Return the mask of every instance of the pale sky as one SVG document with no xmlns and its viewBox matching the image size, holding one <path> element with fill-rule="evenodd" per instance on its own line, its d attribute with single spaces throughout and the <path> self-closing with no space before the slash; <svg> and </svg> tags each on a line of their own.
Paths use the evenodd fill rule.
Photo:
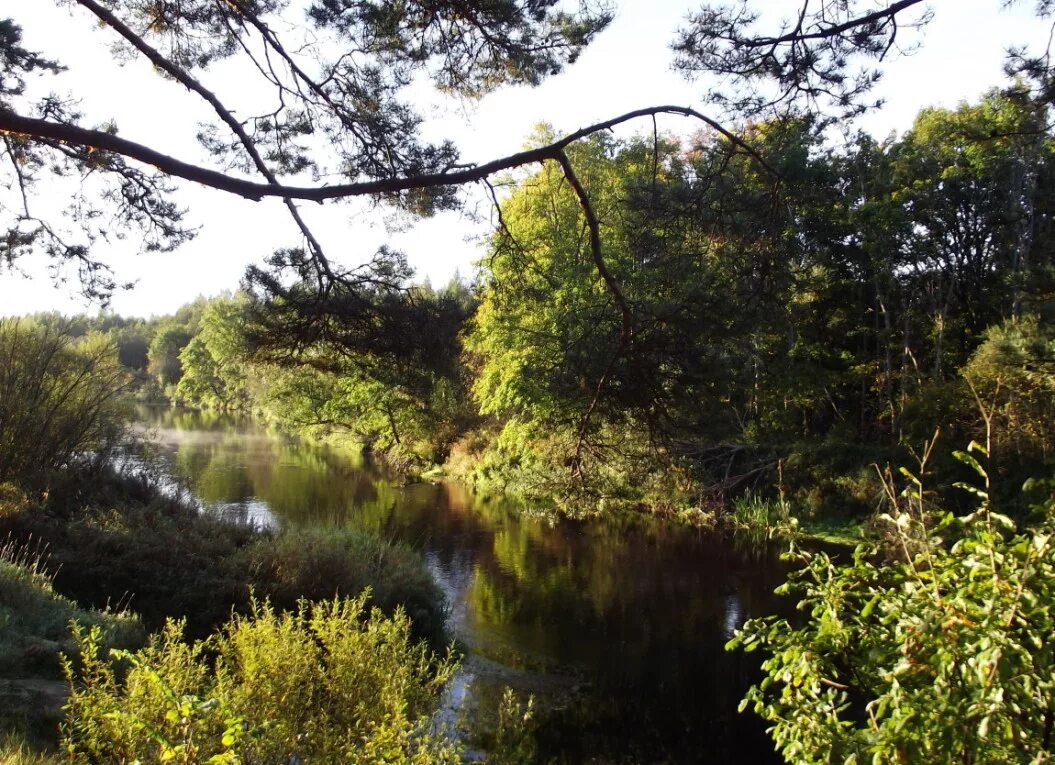
<svg viewBox="0 0 1055 765">
<path fill-rule="evenodd" d="M 519 150 L 537 122 L 549 122 L 562 133 L 647 105 L 672 104 L 699 107 L 706 83 L 688 83 L 671 70 L 670 42 L 683 19 L 698 4 L 684 0 L 621 0 L 614 21 L 568 70 L 537 88 L 505 88 L 474 104 L 454 103 L 425 92 L 428 137 L 450 137 L 461 147 L 463 161 L 484 162 Z M 80 97 L 87 123 L 115 118 L 124 137 L 147 143 L 187 161 L 207 163 L 194 139 L 197 121 L 210 117 L 199 101 L 175 84 L 161 80 L 140 60 L 118 68 L 107 50 L 110 33 L 97 29 L 84 12 L 58 9 L 52 0 L 0 0 L 0 17 L 6 4 L 20 3 L 14 20 L 24 26 L 26 47 L 57 56 L 71 70 L 48 83 L 50 88 Z M 299 244 L 298 234 L 278 201 L 255 203 L 183 182 L 179 199 L 190 208 L 189 221 L 202 229 L 195 240 L 171 254 L 134 255 L 124 243 L 116 243 L 106 254 L 120 281 L 136 281 L 134 289 L 116 293 L 111 310 L 126 315 L 167 314 L 199 295 L 213 295 L 236 288 L 247 264 L 261 261 L 276 248 Z M 884 110 L 867 116 L 860 124 L 878 137 L 907 129 L 919 109 L 929 105 L 951 107 L 1005 81 L 1002 70 L 1005 49 L 1012 44 L 1046 45 L 1050 29 L 1032 16 L 1032 0 L 1005 11 L 1000 0 L 933 0 L 934 22 L 925 30 L 920 51 L 885 66 L 886 76 L 877 93 L 888 102 Z M 405 251 L 420 277 L 440 286 L 457 271 L 468 277 L 481 254 L 479 240 L 488 230 L 491 210 L 479 195 L 469 207 L 479 215 L 448 214 L 394 231 L 390 212 L 359 201 L 351 206 L 302 204 L 302 211 L 331 255 L 348 264 L 358 263 L 384 243 Z M 30 279 L 0 269 L 0 316 L 36 311 L 93 312 L 71 285 L 55 287 L 42 262 L 21 262 Z M 238 99 L 240 78 L 234 68 L 203 76 L 206 86 Z M 799 0 L 753 0 L 774 21 L 794 11 Z M 660 117 L 660 130 L 686 134 L 699 126 L 676 117 Z M 651 131 L 651 122 L 645 121 L 630 130 Z"/>
</svg>

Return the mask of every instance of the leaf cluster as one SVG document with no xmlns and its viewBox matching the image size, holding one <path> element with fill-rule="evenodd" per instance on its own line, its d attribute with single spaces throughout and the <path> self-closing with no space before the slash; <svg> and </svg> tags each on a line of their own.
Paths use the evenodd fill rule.
<svg viewBox="0 0 1055 765">
<path fill-rule="evenodd" d="M 859 546 L 850 561 L 839 564 L 823 553 L 796 552 L 801 569 L 780 591 L 796 595 L 805 619 L 795 623 L 773 617 L 749 621 L 729 644 L 731 648 L 765 652 L 764 679 L 750 690 L 742 704 L 771 723 L 770 734 L 787 762 L 945 762 L 1038 763 L 1049 761 L 1055 749 L 1051 734 L 1055 709 L 1055 656 L 1052 652 L 1055 624 L 1051 605 L 1055 592 L 1052 508 L 1047 506 L 1043 522 L 1023 531 L 990 507 L 987 490 L 967 485 L 978 498 L 977 510 L 961 518 L 931 513 L 921 479 L 904 470 L 907 484 L 887 518 L 904 554 L 898 561 L 882 562 L 873 547 Z M 958 457 L 989 483 L 981 461 L 989 453 L 976 443 Z"/>
</svg>

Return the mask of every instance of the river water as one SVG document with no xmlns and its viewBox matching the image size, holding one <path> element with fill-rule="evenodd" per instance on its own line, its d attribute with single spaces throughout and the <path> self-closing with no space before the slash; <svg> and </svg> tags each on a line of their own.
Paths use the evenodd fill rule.
<svg viewBox="0 0 1055 765">
<path fill-rule="evenodd" d="M 355 526 L 404 542 L 419 550 L 450 601 L 452 632 L 467 649 L 463 670 L 453 684 L 447 702 L 451 717 L 484 726 L 505 685 L 537 698 L 542 750 L 559 762 L 767 763 L 777 761 L 759 720 L 736 712 L 740 697 L 758 672 L 756 655 L 729 654 L 723 644 L 746 618 L 772 612 L 780 606 L 771 593 L 786 573 L 775 552 L 696 529 L 652 521 L 648 518 L 562 521 L 524 515 L 508 502 L 480 499 L 455 483 L 401 485 L 371 463 L 334 451 L 281 438 L 253 424 L 228 417 L 158 408 L 141 410 L 141 425 L 155 446 L 155 463 L 162 473 L 188 489 L 205 504 L 270 525 Z"/>
</svg>

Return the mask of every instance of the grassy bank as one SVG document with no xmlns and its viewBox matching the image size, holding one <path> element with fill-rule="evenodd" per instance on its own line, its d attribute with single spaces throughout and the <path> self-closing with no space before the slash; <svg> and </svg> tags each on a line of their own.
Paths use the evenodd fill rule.
<svg viewBox="0 0 1055 765">
<path fill-rule="evenodd" d="M 55 591 L 39 550 L 10 541 L 0 547 L 0 741 L 9 742 L 0 746 L 0 763 L 32 761 L 28 741 L 38 745 L 51 739 L 60 719 L 66 686 L 62 672 L 61 655 L 76 655 L 76 645 L 71 629 L 72 623 L 98 629 L 101 643 L 108 647 L 136 647 L 144 641 L 145 633 L 139 620 L 132 614 L 83 608 Z"/>
</svg>

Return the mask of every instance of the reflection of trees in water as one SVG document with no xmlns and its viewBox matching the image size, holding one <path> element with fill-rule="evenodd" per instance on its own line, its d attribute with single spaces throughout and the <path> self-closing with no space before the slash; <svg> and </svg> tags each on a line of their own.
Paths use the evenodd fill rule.
<svg viewBox="0 0 1055 765">
<path fill-rule="evenodd" d="M 705 533 L 630 516 L 583 522 L 552 522 L 518 513 L 510 502 L 479 499 L 455 484 L 399 486 L 368 464 L 353 465 L 345 455 L 268 435 L 252 428 L 224 429 L 222 415 L 211 422 L 217 429 L 192 431 L 173 441 L 172 468 L 207 502 L 263 503 L 283 524 L 352 525 L 421 549 L 452 602 L 456 623 L 470 644 L 507 665 L 532 670 L 573 668 L 586 682 L 587 692 L 615 729 L 604 735 L 642 736 L 642 725 L 664 736 L 733 736 L 711 728 L 720 722 L 738 731 L 744 723 L 735 717 L 736 705 L 754 669 L 746 657 L 726 655 L 723 648 L 732 624 L 774 610 L 773 589 L 783 578 L 783 570 L 770 553 L 757 547 L 740 547 Z M 209 420 L 196 413 L 166 413 L 164 427 L 210 427 Z M 637 719 L 624 725 L 623 714 Z"/>
<path fill-rule="evenodd" d="M 190 483 L 196 493 L 206 502 L 243 502 L 254 498 L 263 502 L 286 523 L 342 523 L 353 509 L 378 500 L 378 482 L 371 475 L 349 467 L 347 462 L 332 455 L 326 450 L 255 433 L 228 432 L 217 438 L 182 438 L 176 443 L 171 466 L 174 473 Z"/>
<path fill-rule="evenodd" d="M 696 740 L 734 750 L 738 735 L 755 736 L 764 752 L 768 746 L 760 730 L 744 733 L 735 708 L 754 669 L 750 662 L 724 652 L 730 622 L 773 611 L 772 589 L 783 579 L 783 568 L 771 553 L 742 556 L 725 541 L 688 529 L 631 521 L 545 524 L 522 518 L 508 518 L 494 531 L 492 554 L 478 557 L 467 596 L 478 644 L 485 655 L 524 668 L 582 671 L 584 697 L 573 706 L 597 710 L 598 737 L 611 741 L 616 752 L 626 737 L 644 739 L 654 734 L 657 741 Z M 511 646 L 521 653 L 519 660 L 508 655 Z M 538 656 L 548 659 L 544 664 L 533 663 Z"/>
</svg>

